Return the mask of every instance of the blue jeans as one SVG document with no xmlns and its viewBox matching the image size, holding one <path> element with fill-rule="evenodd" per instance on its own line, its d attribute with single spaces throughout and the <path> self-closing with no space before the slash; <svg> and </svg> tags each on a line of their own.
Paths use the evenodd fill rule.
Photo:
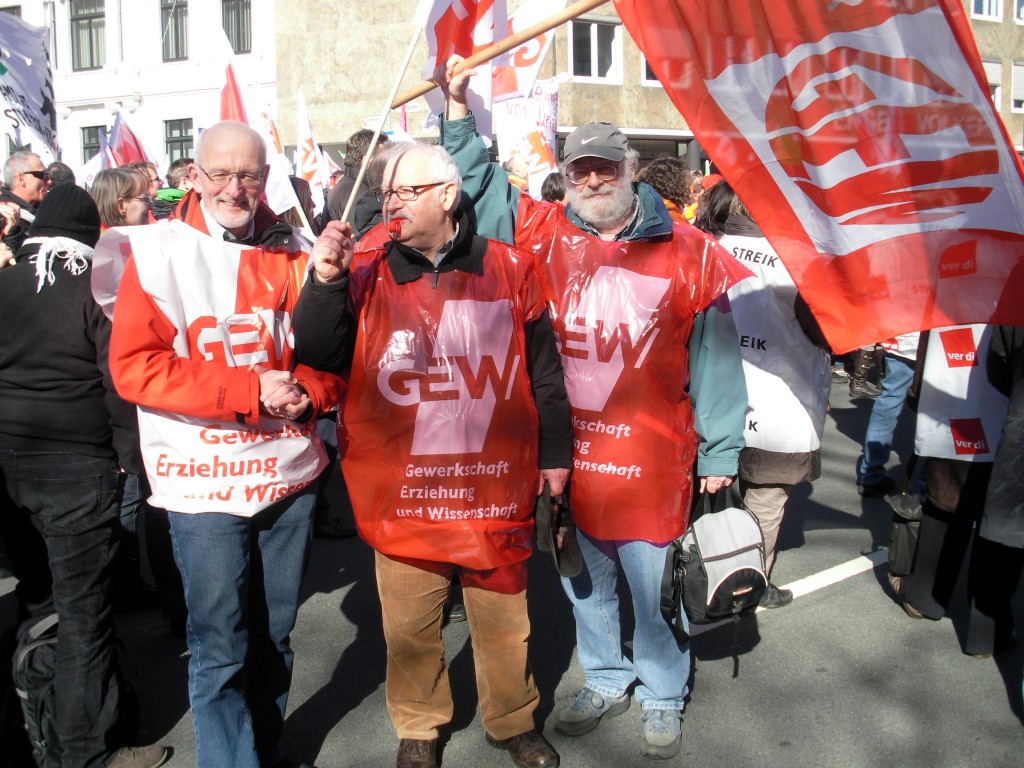
<svg viewBox="0 0 1024 768">
<path fill-rule="evenodd" d="M 661 582 L 666 558 L 666 548 L 643 541 L 610 542 L 593 539 L 577 530 L 584 566 L 578 577 L 562 578 L 563 587 L 572 604 L 576 624 L 578 657 L 585 674 L 586 686 L 604 696 L 615 697 L 623 695 L 634 680 L 640 679 L 633 695 L 644 709 L 682 710 L 690 670 L 690 643 L 680 646 L 663 616 L 660 607 Z M 632 597 L 635 619 L 632 661 L 624 655 L 616 589 L 618 571 L 616 563 L 621 563 Z"/>
<path fill-rule="evenodd" d="M 315 491 L 312 485 L 249 518 L 219 513 L 169 513 L 175 557 L 182 576 L 188 613 L 187 636 L 191 657 L 189 663 L 189 691 L 196 741 L 196 765 L 200 768 L 256 768 L 280 760 L 279 746 L 292 674 L 293 654 L 289 643 L 298 608 L 300 586 L 310 552 Z"/>
<path fill-rule="evenodd" d="M 58 731 L 64 768 L 97 768 L 107 763 L 118 748 L 117 718 L 119 698 L 110 589 L 113 562 L 118 542 L 118 469 L 114 460 L 69 453 L 40 453 L 4 450 L 0 452 L 0 522 L 18 582 L 19 614 L 38 618 L 55 609 L 59 617 L 55 695 Z"/>
<path fill-rule="evenodd" d="M 890 457 L 892 442 L 898 419 L 903 408 L 907 392 L 913 379 L 914 362 L 887 353 L 885 357 L 885 375 L 882 385 L 882 392 L 874 402 L 868 424 L 863 449 L 863 454 L 858 463 L 858 484 L 863 485 L 877 484 L 887 476 L 885 466 Z"/>
</svg>

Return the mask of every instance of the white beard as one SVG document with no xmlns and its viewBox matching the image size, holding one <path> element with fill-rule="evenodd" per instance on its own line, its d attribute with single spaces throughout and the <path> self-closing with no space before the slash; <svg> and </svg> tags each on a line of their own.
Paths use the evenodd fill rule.
<svg viewBox="0 0 1024 768">
<path fill-rule="evenodd" d="M 616 186 L 604 183 L 596 190 L 586 187 L 582 190 L 570 189 L 571 205 L 581 219 L 595 229 L 602 232 L 625 228 L 634 206 L 634 194 L 632 184 L 624 180 Z"/>
</svg>

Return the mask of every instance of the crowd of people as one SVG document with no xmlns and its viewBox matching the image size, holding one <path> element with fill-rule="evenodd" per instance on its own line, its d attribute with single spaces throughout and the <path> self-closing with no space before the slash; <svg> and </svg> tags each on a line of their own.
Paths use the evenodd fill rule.
<svg viewBox="0 0 1024 768">
<path fill-rule="evenodd" d="M 204 131 L 191 158 L 172 163 L 165 183 L 151 162 L 103 170 L 86 193 L 65 167 L 24 151 L 12 153 L 3 169 L 0 318 L 23 329 L 0 346 L 0 539 L 17 582 L 18 621 L 58 615 L 56 722 L 64 768 L 156 768 L 171 757 L 166 746 L 135 746 L 123 720 L 127 693 L 119 670 L 113 611 L 126 584 L 150 590 L 190 649 L 188 683 L 198 767 L 285 768 L 296 764 L 280 751 L 294 658 L 290 641 L 314 534 L 360 537 L 372 548 L 387 651 L 385 700 L 398 741 L 397 768 L 435 768 L 438 738 L 454 713 L 441 627 L 453 614 L 454 585 L 472 636 L 481 718 L 489 743 L 524 768 L 554 768 L 561 758 L 533 721 L 540 696 L 530 668 L 526 561 L 533 550 L 536 500 L 571 510 L 582 564 L 560 578 L 572 610 L 583 686 L 553 720 L 560 734 L 579 738 L 638 703 L 642 755 L 659 760 L 677 755 L 692 659 L 660 612 L 667 546 L 688 530 L 694 497 L 738 485 L 742 503 L 762 528 L 769 581 L 761 606 L 785 608 L 794 595 L 771 582 L 779 530 L 793 486 L 818 478 L 834 355 L 784 264 L 726 178 L 695 174 L 676 157 L 645 164 L 614 124 L 583 124 L 566 138 L 561 165 L 536 201 L 525 192 L 521 167 L 492 163 L 465 100 L 473 70 L 455 74 L 455 57 L 434 76 L 447 96 L 438 143 L 373 143 L 367 130 L 351 136 L 344 170 L 316 220 L 308 186 L 295 185 L 306 211 L 290 224 L 261 201 L 269 166 L 260 136 L 241 123 L 221 122 Z M 856 396 L 876 397 L 857 472 L 858 491 L 868 497 L 896 490 L 886 471 L 896 420 L 907 398 L 918 411 L 916 454 L 926 458 L 918 552 L 909 573 L 889 573 L 894 597 L 911 618 L 942 618 L 969 545 L 970 626 L 964 652 L 981 656 L 1004 652 L 1016 642 L 1010 602 L 1024 566 L 1024 494 L 1020 486 L 1024 361 L 1022 329 L 967 326 L 881 341 L 885 365 L 878 386 L 858 378 Z M 946 365 L 953 342 L 972 350 L 974 366 Z M 632 600 L 633 627 L 620 622 L 620 577 Z M 993 451 L 950 421 L 982 423 Z M 108 296 L 96 275 L 113 264 L 124 270 Z M 855 353 L 858 377 L 875 349 Z"/>
</svg>

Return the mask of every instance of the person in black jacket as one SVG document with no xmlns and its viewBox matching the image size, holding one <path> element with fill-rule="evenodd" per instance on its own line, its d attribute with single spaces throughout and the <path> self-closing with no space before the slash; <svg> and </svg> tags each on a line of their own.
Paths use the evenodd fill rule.
<svg viewBox="0 0 1024 768">
<path fill-rule="evenodd" d="M 390 242 L 362 254 L 352 274 L 351 227 L 332 222 L 314 247 L 312 279 L 305 284 L 294 314 L 296 353 L 301 362 L 326 371 L 352 370 L 339 425 L 339 442 L 360 535 L 376 550 L 376 570 L 388 656 L 386 694 L 388 709 L 399 738 L 397 768 L 435 768 L 438 732 L 451 718 L 453 709 L 441 633 L 444 602 L 454 577 L 460 578 L 471 631 L 483 722 L 490 744 L 508 751 L 519 766 L 555 768 L 559 755 L 536 730 L 532 716 L 540 699 L 527 660 L 526 560 L 532 548 L 532 508 L 546 481 L 552 496 L 562 492 L 572 461 L 571 422 L 560 361 L 534 260 L 510 247 L 477 235 L 468 216 L 458 208 L 461 180 L 453 161 L 439 146 L 415 145 L 390 157 L 379 194 Z"/>
<path fill-rule="evenodd" d="M 56 672 L 56 718 L 64 768 L 147 768 L 161 765 L 169 755 L 164 747 L 127 748 L 118 718 L 120 700 L 111 601 L 111 565 L 117 552 L 120 469 L 138 458 L 137 433 L 132 428 L 131 407 L 116 395 L 107 362 L 111 325 L 92 295 L 90 283 L 92 251 L 99 236 L 100 216 L 89 194 L 72 184 L 61 184 L 43 200 L 14 267 L 0 271 L 0 324 L 13 330 L 0 348 L 0 509 L 0 529 L 10 548 L 21 617 L 37 619 L 55 611 L 59 617 Z"/>
<path fill-rule="evenodd" d="M 16 151 L 9 156 L 3 167 L 3 187 L 0 191 L 0 202 L 15 204 L 20 210 L 20 221 L 13 227 L 6 228 L 3 235 L 3 241 L 13 252 L 17 251 L 26 238 L 37 208 L 50 188 L 50 177 L 38 155 L 27 151 Z"/>
</svg>

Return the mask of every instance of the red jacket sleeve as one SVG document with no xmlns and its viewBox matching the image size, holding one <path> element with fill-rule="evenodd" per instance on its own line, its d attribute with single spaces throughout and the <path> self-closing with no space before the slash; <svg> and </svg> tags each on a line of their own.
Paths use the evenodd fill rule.
<svg viewBox="0 0 1024 768">
<path fill-rule="evenodd" d="M 121 397 L 133 403 L 191 417 L 256 423 L 259 418 L 259 377 L 255 372 L 204 361 L 197 361 L 177 356 L 173 344 L 177 331 L 141 287 L 134 259 L 129 259 L 124 270 L 115 304 L 113 326 L 110 343 L 109 364 L 116 388 Z"/>
</svg>

